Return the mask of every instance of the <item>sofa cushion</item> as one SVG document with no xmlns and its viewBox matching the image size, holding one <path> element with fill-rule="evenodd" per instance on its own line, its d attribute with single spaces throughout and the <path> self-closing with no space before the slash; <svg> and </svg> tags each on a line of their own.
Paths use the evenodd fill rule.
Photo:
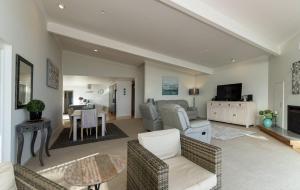
<svg viewBox="0 0 300 190">
<path fill-rule="evenodd" d="M 182 156 L 179 156 L 164 160 L 165 163 L 168 164 L 169 168 L 169 179 L 168 181 L 169 189 L 174 190 L 209 190 L 216 186 L 217 184 L 217 178 L 216 174 L 210 172 L 203 168 L 199 166 Z"/>
<path fill-rule="evenodd" d="M 196 127 L 196 128 L 204 126 L 211 125 L 210 121 L 206 120 L 192 120 L 194 121 L 190 121 L 190 124 L 192 128 Z"/>
<path fill-rule="evenodd" d="M 145 148 L 162 160 L 165 159 L 171 158 L 175 156 L 177 156 L 181 154 L 180 135 L 180 133 L 178 129 L 167 129 L 169 130 L 152 131 L 154 132 L 142 133 L 138 134 L 138 139 L 140 144 Z"/>
<path fill-rule="evenodd" d="M 15 190 L 17 189 L 15 181 L 14 170 L 13 165 L 10 163 L 6 162 L 4 163 L 0 163 L 0 179 L 1 189 L 6 190 Z"/>
</svg>

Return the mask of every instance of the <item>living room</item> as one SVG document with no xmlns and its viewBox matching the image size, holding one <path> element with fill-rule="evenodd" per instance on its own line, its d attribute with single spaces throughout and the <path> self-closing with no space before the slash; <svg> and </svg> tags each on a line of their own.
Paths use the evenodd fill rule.
<svg viewBox="0 0 300 190">
<path fill-rule="evenodd" d="M 300 188 L 298 180 L 300 163 L 299 150 L 300 149 L 297 113 L 300 105 L 299 68 L 300 51 L 299 2 L 295 1 L 290 2 L 256 1 L 242 2 L 232 1 L 224 2 L 203 0 L 199 1 L 161 0 L 105 1 L 92 1 L 88 2 L 64 0 L 50 1 L 35 0 L 21 1 L 12 0 L 8 1 L 2 0 L 0 4 L 0 139 L 0 161 L 11 163 L 0 168 L 1 179 L 7 181 L 2 185 L 33 189 L 100 189 L 166 189 L 183 189 L 192 188 L 191 181 L 197 179 L 195 189 L 284 189 L 295 190 Z M 64 90 L 64 76 L 94 77 L 111 81 L 134 81 L 134 88 L 121 86 L 118 91 L 122 98 L 130 94 L 135 96 L 124 107 L 128 108 L 129 112 L 112 121 L 107 120 L 109 113 L 97 112 L 99 120 L 95 129 L 80 131 L 81 121 L 82 115 L 73 115 L 63 123 Z M 159 119 L 161 130 L 149 132 L 147 125 L 152 125 L 141 112 L 141 105 L 154 103 L 154 109 L 161 100 L 173 101 L 177 104 L 185 104 L 180 107 L 172 105 L 156 115 Z M 28 100 L 41 100 L 44 105 L 42 125 L 29 121 L 34 127 L 25 126 L 30 118 Z M 171 148 L 164 149 L 163 154 L 175 151 L 175 157 L 163 158 L 152 150 L 155 156 L 148 154 L 151 147 L 143 145 L 152 133 L 161 147 L 172 144 Z M 75 181 L 79 173 L 75 166 L 83 163 L 90 166 L 90 160 L 97 159 L 95 167 L 88 167 L 101 174 L 89 176 L 92 182 Z M 249 104 L 255 106 L 255 114 L 250 114 L 251 122 L 235 122 L 227 118 L 241 116 L 240 108 L 228 109 L 229 104 L 242 107 Z M 186 180 L 175 174 L 172 159 L 190 158 L 193 163 L 188 162 L 189 167 L 194 163 L 193 168 L 185 171 Z M 233 98 L 219 97 L 219 88 L 237 84 L 239 101 L 229 102 Z M 168 116 L 179 112 L 185 113 L 189 118 L 191 111 L 197 115 L 186 122 L 188 131 L 183 131 L 175 115 Z M 148 172 L 152 170 L 147 165 L 165 168 L 169 173 L 159 176 L 162 181 L 155 181 Z M 214 108 L 212 112 L 209 105 L 214 102 L 217 106 L 225 104 L 221 109 L 225 116 L 220 120 L 210 115 L 220 113 Z M 183 137 L 195 134 L 209 136 L 207 141 L 197 139 L 197 135 L 193 136 L 194 140 L 184 137 L 179 140 L 179 130 Z M 64 128 L 69 141 L 63 145 L 58 140 Z M 49 84 L 48 65 L 52 66 L 56 79 Z M 111 168 L 115 170 L 104 180 L 101 172 Z M 205 125 L 205 131 L 190 128 L 194 125 Z M 97 94 L 100 90 L 108 87 L 97 87 L 89 89 Z M 164 136 L 169 129 L 171 138 L 159 139 L 160 135 Z M 180 141 L 182 150 L 178 152 L 174 145 Z M 141 159 L 136 155 L 139 151 L 146 154 Z M 9 178 L 1 174 L 9 171 Z M 194 151 L 196 156 L 186 155 Z M 70 130 L 77 129 L 79 125 L 77 134 Z M 271 7 L 267 12 L 264 7 Z M 90 99 L 86 94 L 83 98 Z M 24 69 L 21 65 L 29 66 Z M 192 178 L 199 175 L 199 179 Z"/>
</svg>

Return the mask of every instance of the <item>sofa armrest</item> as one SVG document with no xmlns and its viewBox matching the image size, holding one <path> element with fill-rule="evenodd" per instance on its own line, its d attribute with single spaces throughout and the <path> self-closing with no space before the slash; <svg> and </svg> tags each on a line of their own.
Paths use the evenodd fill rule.
<svg viewBox="0 0 300 190">
<path fill-rule="evenodd" d="M 27 190 L 37 189 L 42 190 L 67 190 L 66 188 L 55 183 L 31 170 L 17 164 L 17 165 L 14 166 L 15 178 L 16 184 L 18 189 Z"/>
<path fill-rule="evenodd" d="M 221 153 L 221 148 L 202 142 L 192 139 L 192 138 L 181 135 L 181 147 L 182 155 L 191 161 L 205 169 L 217 175 L 217 186 L 213 189 L 220 189 L 221 187 L 221 162 L 222 158 Z"/>
<path fill-rule="evenodd" d="M 145 189 L 150 190 L 168 190 L 168 171 L 169 173 L 168 165 L 153 154 L 149 151 L 139 144 L 137 140 L 133 140 L 128 142 L 127 159 L 127 189 L 136 190 Z"/>
</svg>

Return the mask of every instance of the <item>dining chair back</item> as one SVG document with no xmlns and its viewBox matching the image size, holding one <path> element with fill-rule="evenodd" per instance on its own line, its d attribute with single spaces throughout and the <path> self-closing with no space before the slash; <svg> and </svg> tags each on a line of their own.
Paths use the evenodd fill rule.
<svg viewBox="0 0 300 190">
<path fill-rule="evenodd" d="M 83 140 L 83 129 L 87 129 L 96 128 L 96 140 L 98 136 L 98 126 L 97 113 L 96 109 L 91 109 L 89 110 L 82 110 L 81 113 L 81 140 Z"/>
</svg>

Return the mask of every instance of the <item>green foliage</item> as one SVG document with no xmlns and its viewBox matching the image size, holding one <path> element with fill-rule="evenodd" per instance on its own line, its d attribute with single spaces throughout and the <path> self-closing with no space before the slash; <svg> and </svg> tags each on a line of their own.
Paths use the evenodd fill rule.
<svg viewBox="0 0 300 190">
<path fill-rule="evenodd" d="M 271 119 L 272 120 L 278 116 L 278 113 L 276 112 L 271 111 L 273 110 L 261 110 L 263 111 L 259 111 L 259 114 L 262 120 L 267 119 Z"/>
<path fill-rule="evenodd" d="M 45 109 L 45 105 L 43 101 L 39 100 L 32 100 L 26 105 L 26 109 L 30 112 L 41 112 Z"/>
</svg>

